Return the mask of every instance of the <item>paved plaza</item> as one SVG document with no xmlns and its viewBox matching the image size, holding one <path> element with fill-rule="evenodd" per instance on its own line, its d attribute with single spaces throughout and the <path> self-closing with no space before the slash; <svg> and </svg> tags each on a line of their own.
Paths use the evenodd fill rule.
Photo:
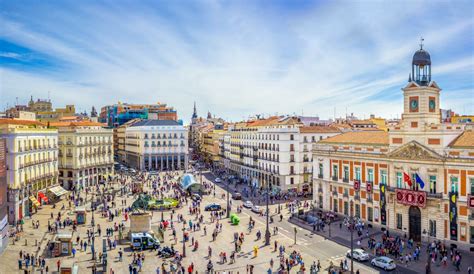
<svg viewBox="0 0 474 274">
<path fill-rule="evenodd" d="M 190 229 L 188 222 L 198 223 L 198 218 L 190 213 L 191 199 L 183 200 L 182 206 L 172 214 L 171 210 L 163 212 L 164 221 L 173 221 L 177 237 L 174 239 L 171 227 L 165 229 L 163 246 L 173 247 L 179 254 L 183 254 L 183 223 L 177 223 L 177 217 L 181 214 L 186 222 L 185 231 L 190 237 L 185 246 L 185 256 L 180 263 L 186 274 L 191 263 L 194 267 L 193 273 L 205 273 L 209 262 L 212 261 L 214 273 L 251 273 L 266 273 L 270 270 L 274 273 L 279 273 L 280 265 L 280 246 L 284 247 L 285 260 L 295 251 L 301 259 L 306 269 L 303 273 L 310 273 L 310 265 L 319 261 L 322 272 L 326 273 L 331 264 L 338 266 L 345 258 L 345 254 L 350 244 L 350 234 L 343 228 L 339 228 L 338 221 L 332 225 L 332 236 L 329 237 L 327 228 L 324 232 L 313 232 L 311 226 L 294 218 L 289 218 L 291 214 L 283 200 L 281 204 L 282 221 L 278 212 L 278 204 L 271 205 L 269 210 L 273 220 L 270 224 L 271 238 L 269 246 L 265 246 L 266 217 L 243 207 L 240 213 L 235 210 L 248 198 L 241 200 L 230 200 L 232 211 L 240 217 L 240 225 L 232 225 L 225 215 L 217 221 L 211 219 L 211 214 L 203 209 L 209 203 L 217 203 L 226 208 L 226 183 L 214 184 L 215 176 L 209 172 L 205 172 L 201 179 L 210 187 L 210 194 L 205 196 L 198 207 L 204 218 L 199 230 Z M 73 246 L 77 251 L 75 255 L 52 258 L 48 255 L 47 244 L 56 234 L 48 232 L 48 223 L 52 225 L 51 212 L 54 218 L 61 212 L 61 220 L 74 219 L 73 208 L 69 208 L 69 198 L 65 197 L 55 206 L 45 205 L 30 219 L 26 219 L 17 241 L 10 240 L 10 245 L 0 259 L 2 273 L 46 273 L 46 269 L 38 265 L 26 268 L 24 260 L 21 271 L 19 267 L 19 254 L 29 254 L 36 258 L 45 256 L 45 262 L 49 273 L 58 273 L 58 261 L 61 267 L 77 264 L 79 273 L 105 273 L 100 260 L 93 260 L 90 246 L 85 252 L 78 243 L 87 240 L 87 231 L 92 229 L 91 220 L 92 212 L 88 210 L 86 225 L 78 225 L 73 235 Z M 135 258 L 128 242 L 118 243 L 115 248 L 107 249 L 108 263 L 106 273 L 130 273 L 129 267 Z M 121 214 L 112 220 L 101 215 L 99 211 L 94 211 L 95 227 L 95 250 L 97 254 L 103 250 L 102 242 L 106 228 L 112 228 L 116 225 L 123 224 L 126 232 L 130 226 L 130 219 L 126 220 L 125 214 Z M 173 258 L 165 259 L 157 256 L 157 251 L 146 250 L 141 253 L 145 256 L 140 273 L 157 273 L 157 267 L 162 274 L 177 269 L 175 273 L 181 273 Z M 119 182 L 109 182 L 109 193 L 116 192 L 115 206 L 110 202 L 112 211 L 129 207 L 137 197 L 128 192 L 121 193 Z M 427 253 L 423 253 L 419 262 L 404 265 L 397 262 L 397 269 L 393 273 L 422 273 Z M 362 273 L 378 273 L 379 269 L 373 269 L 368 262 L 364 263 L 354 262 L 354 269 Z M 240 251 L 236 253 L 234 262 L 229 258 L 234 250 L 234 234 L 245 235 Z M 160 226 L 162 215 L 160 211 L 152 211 L 152 227 Z M 433 273 L 455 273 L 454 267 L 450 266 L 445 268 L 433 266 Z M 95 197 L 98 193 L 92 192 L 87 195 L 81 191 L 81 197 L 85 198 L 85 208 L 90 209 L 90 197 Z M 176 173 L 165 182 L 167 186 L 176 183 L 181 174 Z M 264 199 L 256 194 L 249 198 L 264 208 Z M 245 192 L 242 186 L 231 185 L 229 189 L 231 194 L 237 192 Z M 212 235 L 217 223 L 222 224 L 222 228 L 213 241 Z M 301 263 L 291 268 L 290 273 L 300 273 Z M 464 270 L 473 259 L 466 253 Z M 171 186 L 168 191 L 164 190 L 164 195 L 169 196 L 176 192 Z M 144 191 L 151 191 L 151 181 L 144 184 Z M 370 236 L 377 237 L 382 233 L 372 229 Z M 247 229 L 251 219 L 256 222 L 252 230 Z M 111 239 L 119 239 L 118 232 L 113 232 Z M 226 253 L 227 262 L 222 262 L 221 253 Z M 63 230 L 73 232 L 73 226 L 67 226 Z M 198 241 L 198 249 L 194 250 L 193 241 Z M 123 251 L 123 260 L 119 261 L 119 251 Z M 96 230 L 98 224 L 102 230 L 101 236 Z M 131 177 L 127 180 L 130 187 L 134 181 Z M 261 239 L 257 240 L 257 231 L 261 232 Z M 209 258 L 209 247 L 213 252 Z M 34 227 L 39 221 L 39 228 Z M 163 178 L 164 173 L 158 175 Z"/>
<path fill-rule="evenodd" d="M 285 247 L 285 258 L 294 251 L 299 252 L 306 268 L 305 273 L 309 273 L 310 264 L 319 260 L 322 268 L 326 269 L 332 261 L 337 266 L 343 258 L 347 248 L 299 228 L 297 232 L 297 243 L 294 245 L 294 226 L 287 222 L 289 214 L 288 209 L 281 210 L 284 217 L 280 223 L 278 217 L 274 216 L 275 221 L 269 226 L 272 233 L 271 246 L 264 246 L 264 237 L 257 241 L 256 232 L 260 231 L 264 235 L 265 229 L 265 217 L 244 208 L 240 214 L 240 225 L 232 226 L 227 218 L 218 221 L 222 224 L 222 230 L 214 242 L 211 235 L 217 223 L 211 223 L 210 213 L 204 211 L 204 206 L 215 201 L 225 207 L 226 203 L 221 196 L 226 192 L 217 185 L 215 197 L 213 194 L 205 196 L 200 207 L 205 218 L 200 231 L 186 230 L 191 240 L 186 243 L 186 255 L 181 262 L 186 271 L 190 263 L 194 265 L 194 273 L 205 273 L 208 262 L 212 261 L 216 273 L 247 273 L 247 269 L 253 268 L 253 273 L 267 273 L 269 268 L 276 274 L 280 264 L 279 249 L 274 250 L 274 244 Z M 56 217 L 59 211 L 64 218 L 75 219 L 68 206 L 68 201 L 64 198 L 54 209 L 51 205 L 44 205 L 31 219 L 27 219 L 23 226 L 23 232 L 19 233 L 19 240 L 14 243 L 11 238 L 9 247 L 0 258 L 0 262 L 2 273 L 20 273 L 25 272 L 25 265 L 23 261 L 23 270 L 19 270 L 19 256 L 20 252 L 29 254 L 35 257 L 47 255 L 46 248 L 48 241 L 52 240 L 54 233 L 48 233 L 48 221 L 52 224 L 51 213 Z M 76 263 L 79 269 L 79 273 L 92 273 L 94 269 L 94 261 L 97 266 L 96 271 L 100 273 L 102 268 L 98 259 L 93 261 L 90 246 L 86 251 L 82 251 L 76 241 L 77 236 L 83 241 L 87 240 L 87 230 L 92 228 L 90 222 L 92 213 L 88 212 L 87 225 L 79 225 L 73 235 L 73 246 L 77 250 L 75 257 L 67 256 L 45 259 L 50 274 L 58 271 L 58 261 L 61 266 L 67 266 Z M 133 259 L 132 252 L 128 245 L 119 245 L 115 249 L 107 250 L 108 258 L 107 273 L 129 273 L 129 266 Z M 171 267 L 175 267 L 171 259 L 163 259 L 157 256 L 157 251 L 143 251 L 145 258 L 141 271 L 143 273 L 156 273 L 157 268 L 169 271 Z M 240 253 L 236 253 L 235 262 L 220 263 L 219 253 L 225 252 L 228 259 L 234 248 L 234 236 L 235 232 L 244 234 L 244 239 Z M 182 253 L 182 225 L 178 224 L 176 229 L 177 233 L 177 241 L 173 240 L 171 228 L 166 229 L 163 246 L 173 246 L 178 252 Z M 103 229 L 102 238 L 106 228 L 113 227 L 114 223 L 123 223 L 126 228 L 130 226 L 129 221 L 125 221 L 123 214 L 111 222 L 96 212 L 93 220 Z M 189 213 L 190 199 L 188 204 L 184 203 L 182 207 L 175 212 L 174 217 L 175 222 L 177 214 L 183 214 L 185 220 L 195 220 Z M 121 208 L 122 199 L 127 200 L 127 207 L 135 200 L 132 195 L 119 196 L 119 192 L 115 199 L 116 207 Z M 153 212 L 152 226 L 159 226 L 161 219 L 161 212 Z M 363 273 L 377 273 L 369 267 L 355 263 L 355 269 L 359 269 Z M 30 264 L 27 273 L 46 273 L 46 269 L 36 266 L 32 268 Z M 96 253 L 103 251 L 102 242 L 96 232 Z M 255 226 L 250 233 L 247 226 L 251 217 L 255 222 Z M 199 242 L 198 250 L 194 251 L 191 242 L 192 238 Z M 164 218 L 170 222 L 171 212 L 164 212 Z M 124 252 L 123 259 L 120 263 L 118 253 L 121 248 Z M 234 209 L 243 201 L 233 201 L 232 209 Z M 295 273 L 300 270 L 300 266 L 295 266 L 290 273 Z M 212 256 L 208 258 L 208 247 L 212 248 Z M 276 212 L 276 206 L 272 205 L 269 212 Z M 205 174 L 203 181 L 210 183 L 207 178 L 210 174 Z M 39 222 L 39 227 L 35 229 L 32 222 Z M 278 233 L 273 236 L 273 230 L 277 225 Z M 65 231 L 72 231 L 72 226 L 67 226 Z M 255 248 L 259 249 L 256 257 L 254 253 Z M 116 231 L 112 237 L 118 238 Z M 64 203 L 66 209 L 60 210 Z M 273 259 L 273 268 L 269 263 Z M 208 230 L 205 236 L 204 227 Z M 119 188 L 117 183 L 114 188 Z"/>
</svg>

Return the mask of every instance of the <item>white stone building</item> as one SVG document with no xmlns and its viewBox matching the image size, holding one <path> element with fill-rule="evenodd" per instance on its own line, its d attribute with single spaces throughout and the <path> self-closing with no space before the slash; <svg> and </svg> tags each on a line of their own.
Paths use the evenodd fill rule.
<svg viewBox="0 0 474 274">
<path fill-rule="evenodd" d="M 114 173 L 113 133 L 112 129 L 105 128 L 104 124 L 88 121 L 78 121 L 74 122 L 61 122 L 51 123 L 50 126 L 58 129 L 59 138 L 58 142 L 59 146 L 59 183 L 65 188 L 71 190 L 78 188 L 81 189 L 89 185 L 104 181 L 112 177 Z"/>
<path fill-rule="evenodd" d="M 35 121 L 7 119 L 0 119 L 0 138 L 6 139 L 6 178 L 8 186 L 8 215 L 9 223 L 13 224 L 21 220 L 26 216 L 31 216 L 42 200 L 47 200 L 46 195 L 46 190 L 51 187 L 57 185 L 58 179 L 58 133 L 56 129 L 47 128 L 45 124 Z"/>
<path fill-rule="evenodd" d="M 189 155 L 188 148 L 188 129 L 174 120 L 142 120 L 126 128 L 125 133 L 125 162 L 130 166 L 142 170 L 184 170 L 188 168 Z"/>
</svg>

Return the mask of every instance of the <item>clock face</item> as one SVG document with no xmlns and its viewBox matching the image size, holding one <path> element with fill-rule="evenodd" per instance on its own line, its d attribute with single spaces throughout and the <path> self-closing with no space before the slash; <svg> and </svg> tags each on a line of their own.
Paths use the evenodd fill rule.
<svg viewBox="0 0 474 274">
<path fill-rule="evenodd" d="M 436 106 L 435 100 L 431 99 L 429 101 L 429 107 L 430 111 L 434 111 Z"/>
<path fill-rule="evenodd" d="M 414 99 L 413 98 L 410 102 L 410 108 L 412 111 L 416 111 L 418 108 L 418 100 Z"/>
</svg>

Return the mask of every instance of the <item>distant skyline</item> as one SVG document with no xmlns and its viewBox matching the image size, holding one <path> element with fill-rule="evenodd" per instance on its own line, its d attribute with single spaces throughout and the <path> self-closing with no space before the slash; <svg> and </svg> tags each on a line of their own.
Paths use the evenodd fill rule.
<svg viewBox="0 0 474 274">
<path fill-rule="evenodd" d="M 292 114 L 333 118 L 335 108 L 337 118 L 351 113 L 363 118 L 373 114 L 387 118 L 399 117 L 403 108 L 401 88 L 406 85 L 414 52 L 419 49 L 420 37 L 424 37 L 424 48 L 431 54 L 433 78 L 441 88 L 441 107 L 463 114 L 474 114 L 474 4 L 469 1 L 239 1 L 91 1 L 11 1 L 0 0 L 0 109 L 14 105 L 18 96 L 19 103 L 27 103 L 31 95 L 35 98 L 51 98 L 54 108 L 75 103 L 77 112 L 90 111 L 93 105 L 99 111 L 102 106 L 119 102 L 136 103 L 165 103 L 176 108 L 180 119 L 189 122 L 196 101 L 199 116 L 205 117 L 208 111 L 227 120 L 239 121 L 254 115 Z"/>
</svg>

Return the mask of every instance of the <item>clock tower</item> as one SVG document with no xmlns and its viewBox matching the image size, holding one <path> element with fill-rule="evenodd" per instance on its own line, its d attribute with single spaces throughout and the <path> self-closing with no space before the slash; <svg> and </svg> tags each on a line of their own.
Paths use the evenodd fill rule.
<svg viewBox="0 0 474 274">
<path fill-rule="evenodd" d="M 406 130 L 418 131 L 423 129 L 428 126 L 441 124 L 441 117 L 439 97 L 441 90 L 435 82 L 431 80 L 431 62 L 430 55 L 427 51 L 423 49 L 423 45 L 421 42 L 419 50 L 415 52 L 412 62 L 412 71 L 409 77 L 408 83 L 403 89 L 404 100 L 403 125 Z"/>
</svg>

